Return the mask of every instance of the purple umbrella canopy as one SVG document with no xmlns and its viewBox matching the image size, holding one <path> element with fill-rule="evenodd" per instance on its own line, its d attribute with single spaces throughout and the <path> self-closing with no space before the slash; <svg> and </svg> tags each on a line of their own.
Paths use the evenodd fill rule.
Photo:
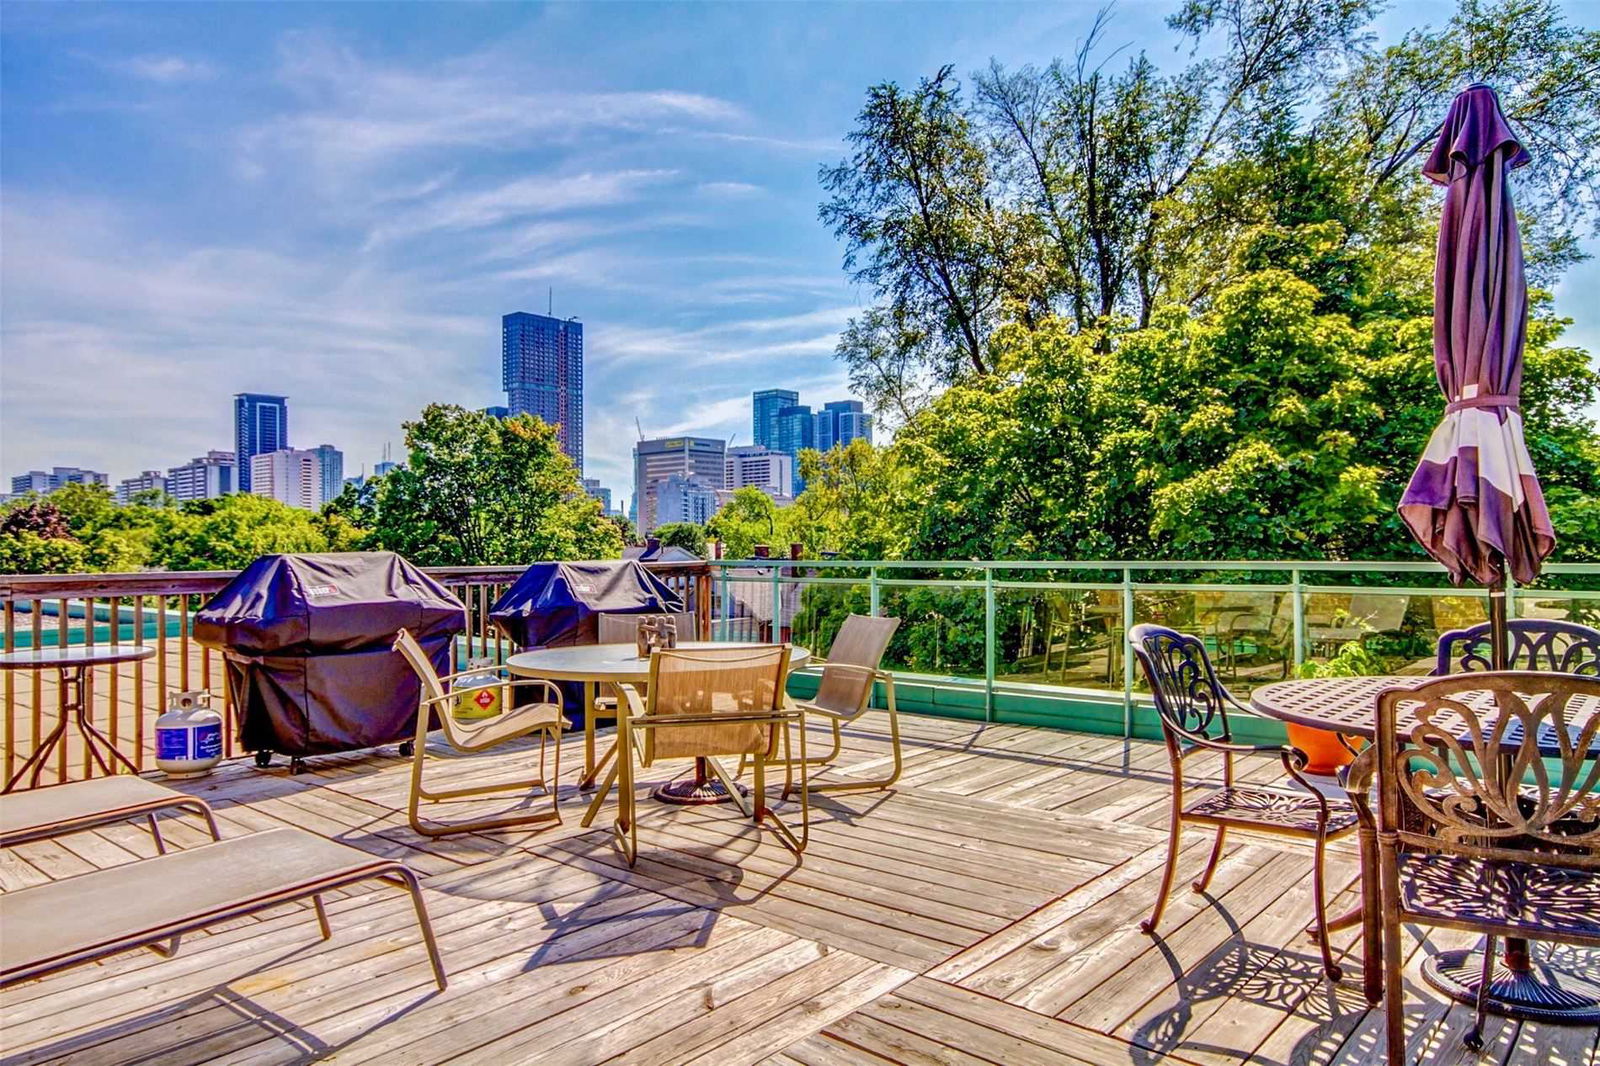
<svg viewBox="0 0 1600 1066">
<path fill-rule="evenodd" d="M 1434 348 L 1436 375 L 1446 401 L 1444 418 L 1434 431 L 1399 504 L 1399 513 L 1422 546 L 1446 567 L 1457 584 L 1473 579 L 1490 588 L 1502 584 L 1507 572 L 1519 583 L 1531 582 L 1555 545 L 1554 529 L 1525 442 L 1519 403 L 1528 302 L 1521 241 L 1508 182 L 1509 171 L 1531 161 L 1509 124 L 1491 87 L 1477 83 L 1465 89 L 1453 102 L 1423 174 L 1446 189 L 1438 241 L 1435 277 Z"/>
</svg>

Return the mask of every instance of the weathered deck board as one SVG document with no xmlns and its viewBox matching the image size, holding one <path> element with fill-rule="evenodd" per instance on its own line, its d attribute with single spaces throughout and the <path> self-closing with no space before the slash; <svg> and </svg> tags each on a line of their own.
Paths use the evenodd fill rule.
<svg viewBox="0 0 1600 1066">
<path fill-rule="evenodd" d="M 329 896 L 334 938 L 320 941 L 309 906 L 291 905 L 189 937 L 175 960 L 135 953 L 0 992 L 2 1062 L 134 1063 L 433 1062 L 878 1064 L 1340 1063 L 1376 1062 L 1383 1019 L 1361 1001 L 1353 930 L 1336 938 L 1349 978 L 1330 989 L 1308 937 L 1310 851 L 1283 840 L 1235 834 L 1206 895 L 1186 890 L 1210 846 L 1205 832 L 1187 833 L 1179 881 L 1157 938 L 1139 934 L 1164 858 L 1168 780 L 1161 746 L 1098 736 L 904 716 L 906 772 L 896 790 L 817 796 L 811 847 L 801 864 L 729 808 L 667 808 L 642 799 L 639 865 L 629 869 L 610 842 L 607 806 L 593 831 L 577 825 L 588 798 L 571 787 L 577 752 L 569 737 L 560 826 L 436 839 L 418 837 L 404 820 L 407 762 L 388 752 L 313 760 L 306 775 L 233 763 L 186 787 L 210 800 L 227 837 L 290 823 L 411 864 L 421 874 L 452 985 L 434 990 L 404 895 L 358 886 Z M 153 855 L 149 833 L 132 823 L 0 852 L 0 893 Z M 1477 1063 L 1459 1042 L 1470 1014 L 1427 990 L 1415 973 L 1426 953 L 1460 941 L 1433 934 L 1423 943 L 1408 939 L 1410 1062 Z M 1484 1060 L 1507 1066 L 1595 1066 L 1600 1030 L 1492 1020 Z M 482 783 L 526 768 L 535 750 L 516 748 L 434 762 L 429 771 L 441 784 Z M 881 775 L 890 757 L 878 717 L 846 730 L 846 750 L 831 780 Z M 1358 870 L 1349 844 L 1329 850 L 1336 909 L 1350 903 Z M 193 819 L 166 818 L 163 831 L 176 847 L 209 839 Z M 1259 758 L 1241 767 L 1250 780 L 1273 781 L 1276 762 Z M 502 800 L 450 804 L 450 813 L 480 814 Z M 672 776 L 670 767 L 642 772 L 643 781 Z"/>
</svg>

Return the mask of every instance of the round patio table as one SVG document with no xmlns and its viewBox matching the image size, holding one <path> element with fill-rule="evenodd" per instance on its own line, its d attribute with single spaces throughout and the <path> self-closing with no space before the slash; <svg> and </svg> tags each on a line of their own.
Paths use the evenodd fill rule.
<svg viewBox="0 0 1600 1066">
<path fill-rule="evenodd" d="M 615 742 L 597 762 L 595 755 L 595 700 L 602 685 L 614 687 L 626 684 L 641 685 L 649 682 L 650 658 L 638 656 L 635 643 L 573 645 L 517 653 L 506 659 L 506 669 L 513 675 L 556 681 L 582 682 L 584 694 L 585 767 L 579 788 L 591 789 L 599 772 L 616 753 Z M 695 804 L 725 802 L 733 799 L 719 782 L 713 778 L 702 761 L 697 759 L 694 777 L 660 786 L 653 795 L 663 802 Z M 760 642 L 679 642 L 677 650 L 772 647 Z M 791 671 L 805 664 L 812 655 L 807 648 L 792 646 L 789 661 Z"/>
<path fill-rule="evenodd" d="M 36 749 L 9 780 L 0 792 L 9 793 L 32 771 L 29 787 L 37 787 L 40 776 L 55 749 L 64 744 L 68 721 L 74 721 L 85 742 L 88 753 L 104 774 L 112 776 L 118 763 L 137 775 L 138 770 L 134 763 L 88 721 L 89 700 L 89 670 L 95 666 L 144 660 L 154 656 L 157 650 L 151 645 L 120 645 L 76 646 L 30 649 L 0 653 L 0 670 L 55 669 L 59 673 L 57 723 Z M 96 744 L 104 747 L 106 755 L 102 755 Z"/>
<path fill-rule="evenodd" d="M 1367 677 L 1300 679 L 1277 682 L 1256 688 L 1249 699 L 1252 709 L 1267 717 L 1371 740 L 1376 736 L 1377 695 L 1386 689 L 1415 687 L 1439 678 L 1426 675 L 1388 675 Z M 1556 1021 L 1589 1022 L 1600 1020 L 1600 983 L 1592 978 L 1592 965 L 1578 973 L 1549 961 L 1535 967 L 1529 962 L 1526 944 L 1507 937 L 1506 963 L 1493 970 L 1487 1005 L 1498 1013 Z M 1482 971 L 1482 950 L 1439 951 L 1423 963 L 1423 976 L 1437 989 L 1463 1002 L 1474 1003 Z M 1363 821 L 1358 829 L 1361 846 L 1363 894 L 1362 908 L 1330 924 L 1330 928 L 1347 928 L 1367 913 L 1377 914 L 1376 839 L 1372 829 Z M 1364 941 L 1364 990 L 1370 1003 L 1382 1001 L 1383 985 L 1380 932 L 1369 925 Z M 1600 703 L 1580 697 L 1568 709 L 1600 715 Z M 1417 721 L 1402 703 L 1396 722 L 1401 731 L 1409 731 Z M 1556 747 L 1540 742 L 1541 751 L 1557 756 Z"/>
</svg>

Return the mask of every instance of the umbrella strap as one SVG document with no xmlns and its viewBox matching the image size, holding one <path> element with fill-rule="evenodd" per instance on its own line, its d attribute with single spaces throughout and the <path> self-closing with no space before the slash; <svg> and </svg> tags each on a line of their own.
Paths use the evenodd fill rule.
<svg viewBox="0 0 1600 1066">
<path fill-rule="evenodd" d="M 1499 408 L 1520 409 L 1520 398 L 1512 395 L 1496 394 L 1483 394 L 1453 401 L 1446 405 L 1445 413 L 1450 414 L 1469 408 Z"/>
</svg>

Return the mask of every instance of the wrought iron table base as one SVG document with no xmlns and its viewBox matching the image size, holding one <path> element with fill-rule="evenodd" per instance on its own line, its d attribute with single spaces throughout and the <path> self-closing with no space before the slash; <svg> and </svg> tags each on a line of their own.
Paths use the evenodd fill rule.
<svg viewBox="0 0 1600 1066">
<path fill-rule="evenodd" d="M 696 758 L 693 775 L 669 782 L 658 787 L 652 793 L 653 798 L 667 804 L 690 806 L 736 802 L 743 806 L 743 798 L 749 794 L 749 788 L 736 782 L 731 782 L 734 791 L 730 791 L 728 779 L 725 772 L 712 773 L 711 769 L 722 770 L 707 758 Z"/>
<path fill-rule="evenodd" d="M 138 774 L 137 766 L 87 719 L 90 701 L 87 697 L 89 665 L 75 665 L 59 667 L 58 722 L 37 748 L 9 780 L 2 791 L 6 793 L 13 791 L 31 769 L 30 788 L 37 787 L 42 772 L 57 748 L 64 746 L 68 720 L 75 721 L 79 732 L 83 736 L 87 752 L 104 775 L 110 776 L 116 772 L 114 766 L 119 763 L 131 773 Z M 109 761 L 96 747 L 97 743 L 105 748 Z"/>
<path fill-rule="evenodd" d="M 1528 969 L 1514 968 L 1505 959 L 1517 949 L 1512 948 L 1498 958 L 1492 970 L 1486 1007 L 1490 1012 L 1525 1020 L 1589 1024 L 1600 1022 L 1600 954 L 1596 954 L 1596 966 L 1591 974 L 1577 973 L 1555 961 L 1529 959 Z M 1468 1004 L 1475 1003 L 1482 975 L 1483 957 L 1481 944 L 1477 949 L 1442 951 L 1423 962 L 1422 973 L 1427 982 L 1439 991 Z"/>
</svg>

